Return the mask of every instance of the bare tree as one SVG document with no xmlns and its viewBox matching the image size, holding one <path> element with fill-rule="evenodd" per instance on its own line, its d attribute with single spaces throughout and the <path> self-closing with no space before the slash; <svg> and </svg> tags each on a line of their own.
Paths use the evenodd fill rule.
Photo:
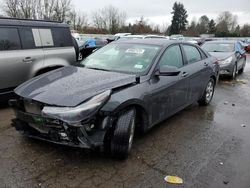
<svg viewBox="0 0 250 188">
<path fill-rule="evenodd" d="M 5 5 L 3 10 L 7 16 L 11 17 L 22 18 L 43 19 L 53 20 L 58 21 L 66 21 L 66 19 L 69 15 L 69 13 L 71 9 L 71 0 L 5 0 Z"/>
<path fill-rule="evenodd" d="M 238 24 L 238 17 L 227 11 L 222 13 L 221 13 L 218 18 L 217 21 L 217 31 L 219 32 L 226 33 L 230 32 L 234 32 L 236 27 Z"/>
<path fill-rule="evenodd" d="M 17 17 L 17 19 L 20 15 L 19 2 L 19 0 L 6 0 L 5 3 L 4 8 L 3 6 L 3 11 L 5 12 L 7 16 L 12 17 Z"/>
<path fill-rule="evenodd" d="M 105 29 L 109 31 L 110 33 L 114 33 L 118 32 L 121 27 L 125 25 L 126 17 L 126 16 L 125 12 L 121 12 L 116 8 L 110 5 L 111 6 L 104 7 L 104 8 L 94 12 L 92 18 L 93 16 L 93 22 L 96 28 L 97 27 L 99 29 Z"/>
<path fill-rule="evenodd" d="M 81 31 L 85 28 L 83 27 L 87 27 L 88 25 L 87 15 L 81 12 L 77 12 L 74 10 L 73 9 L 70 13 L 69 19 L 71 20 L 67 22 L 70 23 L 71 26 L 74 30 Z"/>
</svg>

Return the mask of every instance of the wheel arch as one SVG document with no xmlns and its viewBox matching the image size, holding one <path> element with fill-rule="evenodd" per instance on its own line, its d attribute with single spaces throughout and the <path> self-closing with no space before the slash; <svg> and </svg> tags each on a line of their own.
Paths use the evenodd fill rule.
<svg viewBox="0 0 250 188">
<path fill-rule="evenodd" d="M 215 86 L 217 83 L 217 79 L 215 75 L 213 75 L 209 78 L 212 78 L 214 80 Z"/>
<path fill-rule="evenodd" d="M 137 99 L 133 99 L 122 103 L 118 106 L 112 111 L 112 114 L 116 116 L 119 115 L 120 112 L 127 110 L 131 108 L 135 108 L 136 112 L 136 120 L 142 123 L 141 125 L 145 125 L 143 126 L 149 127 L 150 117 L 148 110 L 144 104 L 142 103 L 144 102 Z"/>
<path fill-rule="evenodd" d="M 56 66 L 44 67 L 40 69 L 35 72 L 34 76 L 38 76 L 39 75 L 53 70 L 64 67 L 63 65 L 54 65 Z"/>
</svg>

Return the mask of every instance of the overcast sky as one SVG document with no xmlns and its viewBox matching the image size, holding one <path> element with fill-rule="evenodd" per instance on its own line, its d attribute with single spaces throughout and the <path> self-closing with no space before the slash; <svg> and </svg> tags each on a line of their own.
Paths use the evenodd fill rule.
<svg viewBox="0 0 250 188">
<path fill-rule="evenodd" d="M 164 23 L 171 24 L 171 14 L 173 3 L 177 0 L 72 0 L 73 4 L 77 10 L 80 10 L 86 13 L 91 17 L 91 13 L 96 10 L 104 7 L 108 5 L 112 5 L 118 8 L 122 11 L 126 12 L 128 18 L 128 22 L 132 22 L 142 16 L 148 19 L 150 23 L 160 24 L 161 25 Z M 179 2 L 183 3 L 189 15 L 188 20 L 190 21 L 195 17 L 197 21 L 200 16 L 205 14 L 210 18 L 216 19 L 219 13 L 225 11 L 229 11 L 234 14 L 238 15 L 238 20 L 241 25 L 245 23 L 250 23 L 250 0 L 195 0 L 180 0 Z"/>
</svg>

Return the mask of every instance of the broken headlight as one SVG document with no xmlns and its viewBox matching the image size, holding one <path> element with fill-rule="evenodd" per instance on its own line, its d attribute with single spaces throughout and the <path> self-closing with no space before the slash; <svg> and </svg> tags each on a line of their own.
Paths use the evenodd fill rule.
<svg viewBox="0 0 250 188">
<path fill-rule="evenodd" d="M 81 121 L 90 116 L 91 114 L 99 109 L 99 107 L 107 101 L 111 93 L 111 91 L 109 90 L 102 93 L 91 98 L 87 101 L 83 103 L 76 107 L 55 107 L 45 106 L 42 111 L 42 114 L 48 117 L 59 119 L 71 125 L 80 125 Z"/>
</svg>

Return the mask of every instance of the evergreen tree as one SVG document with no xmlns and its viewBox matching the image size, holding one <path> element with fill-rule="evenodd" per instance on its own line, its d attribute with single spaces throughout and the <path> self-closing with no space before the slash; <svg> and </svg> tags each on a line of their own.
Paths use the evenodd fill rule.
<svg viewBox="0 0 250 188">
<path fill-rule="evenodd" d="M 184 4 L 175 2 L 173 8 L 173 12 L 170 13 L 173 14 L 171 27 L 170 30 L 170 34 L 179 34 L 187 29 L 186 28 L 186 27 L 188 23 L 187 19 L 188 15 L 186 10 L 183 5 Z"/>
<path fill-rule="evenodd" d="M 197 24 L 197 29 L 198 33 L 203 34 L 204 34 L 208 33 L 209 29 L 209 22 L 210 24 L 209 18 L 205 15 L 204 15 L 200 17 L 198 25 Z"/>
<path fill-rule="evenodd" d="M 215 34 L 216 32 L 216 25 L 214 20 L 212 18 L 209 23 L 209 33 L 211 34 Z"/>
</svg>

